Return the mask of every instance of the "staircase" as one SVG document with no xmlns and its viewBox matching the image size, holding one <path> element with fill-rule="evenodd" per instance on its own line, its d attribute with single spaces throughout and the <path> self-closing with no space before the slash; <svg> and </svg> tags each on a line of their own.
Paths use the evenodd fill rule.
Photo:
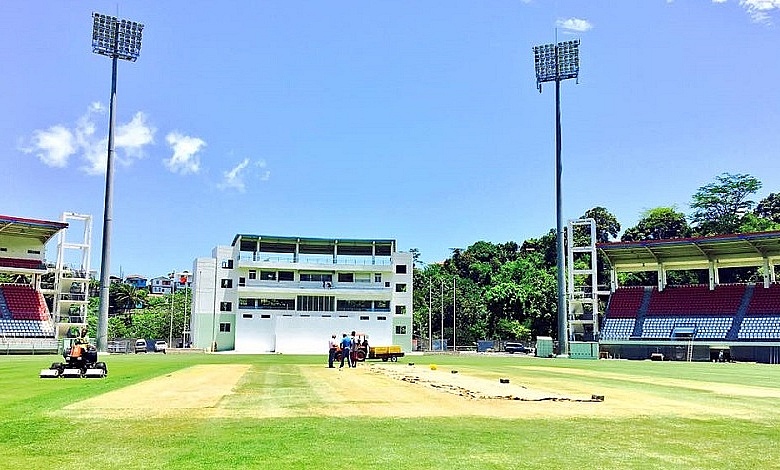
<svg viewBox="0 0 780 470">
<path fill-rule="evenodd" d="M 648 310 L 651 296 L 652 296 L 652 287 L 647 287 L 647 285 L 644 289 L 643 298 L 635 320 L 634 329 L 631 336 L 635 338 L 642 337 L 644 320 Z"/>
<path fill-rule="evenodd" d="M 736 341 L 743 320 L 746 314 L 750 301 L 752 298 L 755 288 L 755 283 L 747 285 L 739 307 L 734 317 L 730 328 L 726 335 L 726 340 L 731 341 Z"/>
</svg>

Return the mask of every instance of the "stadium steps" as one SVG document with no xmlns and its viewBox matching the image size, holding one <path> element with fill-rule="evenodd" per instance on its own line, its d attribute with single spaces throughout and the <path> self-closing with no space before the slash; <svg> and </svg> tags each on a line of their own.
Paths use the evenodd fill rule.
<svg viewBox="0 0 780 470">
<path fill-rule="evenodd" d="M 733 319 L 732 325 L 726 335 L 726 340 L 733 341 L 738 340 L 738 335 L 744 318 L 746 314 L 755 289 L 755 283 L 747 285 L 739 307 Z"/>
<path fill-rule="evenodd" d="M 637 317 L 634 325 L 634 329 L 632 333 L 632 337 L 638 338 L 642 337 L 644 320 L 647 313 L 649 307 L 650 301 L 653 291 L 653 287 L 645 287 L 642 302 L 639 309 L 637 313 Z"/>
<path fill-rule="evenodd" d="M 5 297 L 3 293 L 2 288 L 0 288 L 0 319 L 11 319 L 12 315 L 10 310 L 7 304 Z"/>
</svg>

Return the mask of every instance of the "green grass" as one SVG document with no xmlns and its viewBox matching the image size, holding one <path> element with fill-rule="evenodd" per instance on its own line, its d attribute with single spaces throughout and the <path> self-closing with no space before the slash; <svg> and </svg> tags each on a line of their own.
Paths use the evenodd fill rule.
<svg viewBox="0 0 780 470">
<path fill-rule="evenodd" d="M 196 364 L 209 363 L 241 363 L 255 366 L 242 382 L 243 406 L 262 406 L 262 400 L 251 400 L 253 390 L 286 400 L 291 408 L 304 408 L 313 395 L 310 385 L 294 373 L 298 365 L 322 364 L 322 357 L 293 356 L 179 355 L 107 356 L 110 375 L 106 380 L 39 380 L 38 371 L 57 359 L 52 356 L 0 356 L 0 469 L 96 468 L 264 468 L 284 469 L 295 468 L 336 469 L 341 467 L 409 469 L 598 468 L 648 468 L 757 469 L 780 468 L 780 402 L 777 398 L 724 396 L 694 387 L 642 383 L 639 377 L 780 389 L 780 367 L 752 364 L 672 363 L 609 361 L 540 360 L 514 357 L 452 356 L 427 356 L 400 359 L 421 365 L 434 363 L 474 374 L 555 381 L 574 381 L 594 389 L 649 393 L 694 406 L 724 406 L 746 411 L 760 418 L 740 419 L 713 414 L 694 418 L 657 414 L 648 409 L 647 416 L 586 418 L 506 419 L 484 418 L 371 418 L 367 417 L 243 418 L 193 418 L 185 415 L 155 419 L 96 419 L 57 411 L 68 404 Z M 581 369 L 582 374 L 568 374 L 566 369 Z"/>
</svg>

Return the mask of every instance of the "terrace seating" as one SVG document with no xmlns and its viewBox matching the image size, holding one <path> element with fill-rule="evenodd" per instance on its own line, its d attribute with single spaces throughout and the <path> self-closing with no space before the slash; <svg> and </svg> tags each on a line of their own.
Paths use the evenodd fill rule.
<svg viewBox="0 0 780 470">
<path fill-rule="evenodd" d="M 0 336 L 7 338 L 50 338 L 54 337 L 54 326 L 50 321 L 28 320 L 16 320 L 0 319 Z"/>
<path fill-rule="evenodd" d="M 689 327 L 694 329 L 693 339 L 714 339 L 725 340 L 727 334 L 731 327 L 733 320 L 733 316 L 678 316 L 666 315 L 645 318 L 641 337 L 645 339 L 672 339 L 673 332 L 677 329 Z"/>
<path fill-rule="evenodd" d="M 22 258 L 16 258 L 0 257 L 0 266 L 4 267 L 26 269 L 31 269 L 42 270 L 46 269 L 44 264 L 41 260 Z"/>
<path fill-rule="evenodd" d="M 767 289 L 760 285 L 755 287 L 746 315 L 748 316 L 761 315 L 772 315 L 770 314 L 780 315 L 780 284 L 771 284 Z"/>
<path fill-rule="evenodd" d="M 780 315 L 762 315 L 760 316 L 746 316 L 743 320 L 737 336 L 739 340 L 780 340 Z"/>
<path fill-rule="evenodd" d="M 16 284 L 7 284 L 2 286 L 2 294 L 13 319 L 18 320 L 26 320 L 45 321 L 49 319 L 48 309 L 41 293 L 35 290 L 32 286 Z"/>
<path fill-rule="evenodd" d="M 738 310 L 745 292 L 746 285 L 722 285 L 711 291 L 708 286 L 704 285 L 681 286 L 669 287 L 659 292 L 654 287 L 647 313 L 650 316 L 659 316 L 668 315 L 672 316 L 689 315 L 734 315 Z"/>
<path fill-rule="evenodd" d="M 612 319 L 623 318 L 636 318 L 638 312 L 641 306 L 644 294 L 644 287 L 625 287 L 616 289 L 610 297 L 609 304 L 607 311 L 607 316 Z"/>
<path fill-rule="evenodd" d="M 634 326 L 636 320 L 633 318 L 605 318 L 600 333 L 600 338 L 604 340 L 628 340 L 633 332 Z"/>
</svg>

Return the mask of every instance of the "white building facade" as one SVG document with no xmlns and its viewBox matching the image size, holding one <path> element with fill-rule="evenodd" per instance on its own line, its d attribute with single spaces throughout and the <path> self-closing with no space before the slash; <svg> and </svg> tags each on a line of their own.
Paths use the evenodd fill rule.
<svg viewBox="0 0 780 470">
<path fill-rule="evenodd" d="M 367 335 L 370 345 L 400 345 L 404 351 L 412 350 L 412 324 L 413 270 L 411 253 L 396 251 L 396 240 L 302 238 L 237 234 L 231 246 L 215 246 L 211 258 L 197 258 L 193 266 L 193 283 L 192 314 L 190 323 L 192 347 L 251 354 L 256 353 L 314 354 L 327 352 L 327 344 L 332 334 L 341 335 L 353 331 Z"/>
</svg>

